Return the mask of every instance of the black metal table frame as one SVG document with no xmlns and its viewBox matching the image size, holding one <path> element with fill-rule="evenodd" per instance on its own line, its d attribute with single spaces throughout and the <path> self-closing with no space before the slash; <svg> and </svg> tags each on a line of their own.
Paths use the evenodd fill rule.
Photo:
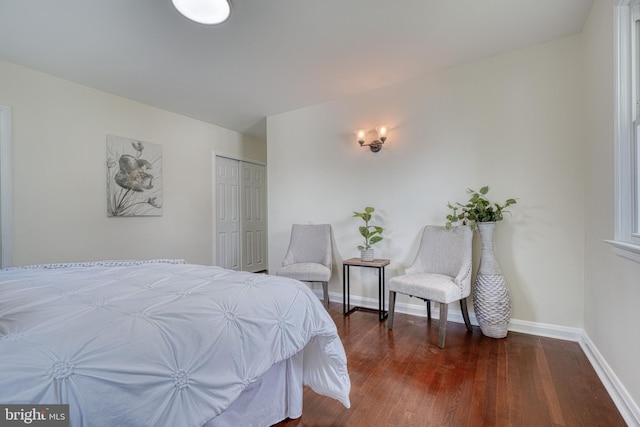
<svg viewBox="0 0 640 427">
<path fill-rule="evenodd" d="M 385 289 L 385 267 L 389 263 L 387 259 L 387 263 L 382 265 L 373 265 L 351 264 L 347 262 L 343 263 L 343 313 L 345 317 L 356 311 L 378 312 L 380 322 L 384 321 L 388 316 L 388 311 L 384 310 L 385 304 L 385 297 L 384 293 Z M 355 306 L 351 307 L 350 302 L 350 266 L 378 269 L 378 277 L 379 299 L 378 297 L 379 306 L 377 310 L 369 307 Z"/>
</svg>

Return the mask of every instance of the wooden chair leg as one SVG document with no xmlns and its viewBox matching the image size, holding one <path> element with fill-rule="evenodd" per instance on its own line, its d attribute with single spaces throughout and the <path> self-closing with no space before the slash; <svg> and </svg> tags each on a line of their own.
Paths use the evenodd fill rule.
<svg viewBox="0 0 640 427">
<path fill-rule="evenodd" d="M 431 319 L 431 300 L 426 300 L 427 314 L 428 319 Z"/>
<path fill-rule="evenodd" d="M 441 348 L 444 348 L 446 333 L 446 328 L 448 309 L 448 304 L 443 303 L 439 303 L 440 316 L 439 317 L 439 342 L 438 346 Z"/>
<path fill-rule="evenodd" d="M 388 315 L 388 319 L 387 326 L 390 331 L 393 327 L 393 323 L 395 307 L 396 292 L 394 291 L 389 291 L 389 302 Z"/>
<path fill-rule="evenodd" d="M 468 331 L 472 332 L 472 326 L 470 322 L 467 305 L 467 298 L 464 298 L 460 300 L 460 304 L 463 317 L 466 327 Z"/>
<path fill-rule="evenodd" d="M 329 301 L 328 286 L 328 282 L 322 282 L 323 292 L 324 303 L 326 308 L 330 307 L 329 306 Z"/>
</svg>

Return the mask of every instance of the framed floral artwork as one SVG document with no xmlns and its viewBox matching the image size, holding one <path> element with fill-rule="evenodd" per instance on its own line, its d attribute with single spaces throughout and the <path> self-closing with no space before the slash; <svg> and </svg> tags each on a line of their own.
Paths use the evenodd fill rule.
<svg viewBox="0 0 640 427">
<path fill-rule="evenodd" d="M 162 216 L 162 145 L 130 139 L 107 134 L 106 149 L 107 183 L 107 216 L 112 217 L 139 216 Z"/>
</svg>

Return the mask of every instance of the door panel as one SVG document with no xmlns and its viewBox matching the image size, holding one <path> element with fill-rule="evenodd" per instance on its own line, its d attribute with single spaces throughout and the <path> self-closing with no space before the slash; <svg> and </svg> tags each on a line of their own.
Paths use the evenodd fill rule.
<svg viewBox="0 0 640 427">
<path fill-rule="evenodd" d="M 225 268 L 253 272 L 267 270 L 266 193 L 266 168 L 262 165 L 216 156 L 215 159 L 216 177 L 216 264 Z"/>
<path fill-rule="evenodd" d="M 242 181 L 243 204 L 241 208 L 243 220 L 241 225 L 241 229 L 243 234 L 242 261 L 242 270 L 254 272 L 266 270 L 267 266 L 266 253 L 266 173 L 264 166 L 245 162 L 241 162 L 240 169 L 241 169 Z"/>
<path fill-rule="evenodd" d="M 239 195 L 240 188 L 239 183 L 239 166 L 238 161 L 221 157 L 216 157 L 216 260 L 216 264 L 222 267 L 233 270 L 240 270 L 240 250 L 239 243 L 240 223 L 239 208 L 240 204 Z"/>
</svg>

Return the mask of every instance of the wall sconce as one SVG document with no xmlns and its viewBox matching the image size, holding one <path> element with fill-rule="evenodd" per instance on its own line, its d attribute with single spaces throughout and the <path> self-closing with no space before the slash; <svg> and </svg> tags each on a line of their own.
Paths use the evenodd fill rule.
<svg viewBox="0 0 640 427">
<path fill-rule="evenodd" d="M 387 134 L 388 128 L 385 126 L 377 126 L 376 129 L 379 138 L 375 140 L 370 143 L 365 144 L 365 138 L 368 132 L 369 131 L 363 130 L 357 130 L 356 132 L 357 140 L 361 147 L 368 146 L 372 152 L 378 152 L 382 149 L 382 145 L 383 145 L 387 138 Z"/>
</svg>

